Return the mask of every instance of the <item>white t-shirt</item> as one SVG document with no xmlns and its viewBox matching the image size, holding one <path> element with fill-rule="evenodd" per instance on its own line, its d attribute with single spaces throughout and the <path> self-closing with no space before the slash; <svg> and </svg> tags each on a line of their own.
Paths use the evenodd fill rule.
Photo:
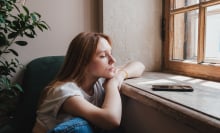
<svg viewBox="0 0 220 133">
<path fill-rule="evenodd" d="M 95 83 L 94 88 L 94 94 L 91 96 L 87 94 L 84 90 L 80 88 L 73 82 L 68 82 L 54 89 L 46 98 L 37 111 L 37 117 L 36 119 L 39 124 L 47 128 L 47 129 L 51 129 L 55 127 L 55 125 L 70 119 L 74 117 L 69 114 L 59 112 L 62 105 L 67 98 L 71 96 L 81 96 L 85 98 L 86 100 L 95 105 L 101 107 L 104 97 L 104 90 L 102 86 L 104 79 L 101 79 L 101 78 Z"/>
</svg>

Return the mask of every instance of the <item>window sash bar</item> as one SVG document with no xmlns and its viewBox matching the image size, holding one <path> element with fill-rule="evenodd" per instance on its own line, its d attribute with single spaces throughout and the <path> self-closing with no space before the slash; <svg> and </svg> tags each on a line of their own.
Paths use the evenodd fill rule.
<svg viewBox="0 0 220 133">
<path fill-rule="evenodd" d="M 206 30 L 205 25 L 205 21 L 206 11 L 205 7 L 200 6 L 199 13 L 199 26 L 198 30 L 199 28 L 198 35 L 199 33 L 198 38 L 198 51 L 197 51 L 198 53 L 197 62 L 200 63 L 204 62 L 205 54 L 204 56 L 205 52 L 205 44 L 204 46 L 205 38 L 205 28 Z"/>
<path fill-rule="evenodd" d="M 210 1 L 200 2 L 200 4 L 197 4 L 185 7 L 174 9 L 170 9 L 170 13 L 171 15 L 175 14 L 184 13 L 184 12 L 198 9 L 201 7 L 206 7 L 215 5 L 220 4 L 220 1 L 218 0 L 214 0 Z M 173 1 L 175 0 L 171 0 L 171 6 L 174 6 L 174 2 Z"/>
<path fill-rule="evenodd" d="M 213 0 L 211 1 L 201 2 L 201 6 L 204 7 L 212 6 L 215 5 L 220 4 L 220 1 L 218 0 Z"/>
</svg>

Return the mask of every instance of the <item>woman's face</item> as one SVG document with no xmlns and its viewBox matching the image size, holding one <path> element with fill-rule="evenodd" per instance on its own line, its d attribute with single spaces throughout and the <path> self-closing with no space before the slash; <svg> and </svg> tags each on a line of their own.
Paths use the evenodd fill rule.
<svg viewBox="0 0 220 133">
<path fill-rule="evenodd" d="M 112 49 L 110 45 L 106 39 L 102 38 L 100 38 L 98 42 L 97 48 L 95 53 L 91 61 L 88 65 L 88 73 L 92 74 L 90 75 L 96 77 L 112 78 L 115 74 L 116 69 L 114 65 L 115 61 L 116 62 L 115 58 L 111 55 L 111 51 Z"/>
</svg>

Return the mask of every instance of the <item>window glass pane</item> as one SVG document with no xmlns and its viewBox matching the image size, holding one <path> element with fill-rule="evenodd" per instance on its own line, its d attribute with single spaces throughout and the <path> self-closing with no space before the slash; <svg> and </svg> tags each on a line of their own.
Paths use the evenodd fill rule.
<svg viewBox="0 0 220 133">
<path fill-rule="evenodd" d="M 174 0 L 173 7 L 175 9 L 184 7 L 194 5 L 199 3 L 199 0 Z"/>
<path fill-rule="evenodd" d="M 192 10 L 194 11 L 189 11 L 184 13 L 176 14 L 174 15 L 174 19 L 173 32 L 174 30 L 173 37 L 173 44 L 172 55 L 172 59 L 177 60 L 196 60 L 197 55 L 198 37 L 198 10 Z"/>
<path fill-rule="evenodd" d="M 206 14 L 206 31 L 205 38 L 206 36 L 205 43 L 205 61 L 208 62 L 215 60 L 217 60 L 212 63 L 216 63 L 220 61 L 220 25 L 219 27 L 220 21 L 220 5 L 214 5 L 216 6 L 207 7 Z"/>
</svg>

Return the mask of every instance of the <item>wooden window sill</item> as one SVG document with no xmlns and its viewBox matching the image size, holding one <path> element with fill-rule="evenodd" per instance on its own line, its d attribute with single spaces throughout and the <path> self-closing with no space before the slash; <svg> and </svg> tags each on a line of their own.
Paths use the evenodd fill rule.
<svg viewBox="0 0 220 133">
<path fill-rule="evenodd" d="M 149 106 L 162 113 L 177 120 L 187 126 L 189 126 L 199 131 L 204 132 L 220 132 L 220 84 L 219 82 L 215 82 L 183 76 L 157 72 L 145 72 L 142 77 L 138 78 L 131 79 L 127 79 L 123 85 L 122 84 L 121 93 L 137 101 L 142 103 L 147 106 Z M 195 90 L 192 92 L 183 92 L 151 91 L 152 84 L 159 84 L 157 83 L 164 84 L 171 84 L 175 83 L 187 85 L 191 85 Z"/>
</svg>

